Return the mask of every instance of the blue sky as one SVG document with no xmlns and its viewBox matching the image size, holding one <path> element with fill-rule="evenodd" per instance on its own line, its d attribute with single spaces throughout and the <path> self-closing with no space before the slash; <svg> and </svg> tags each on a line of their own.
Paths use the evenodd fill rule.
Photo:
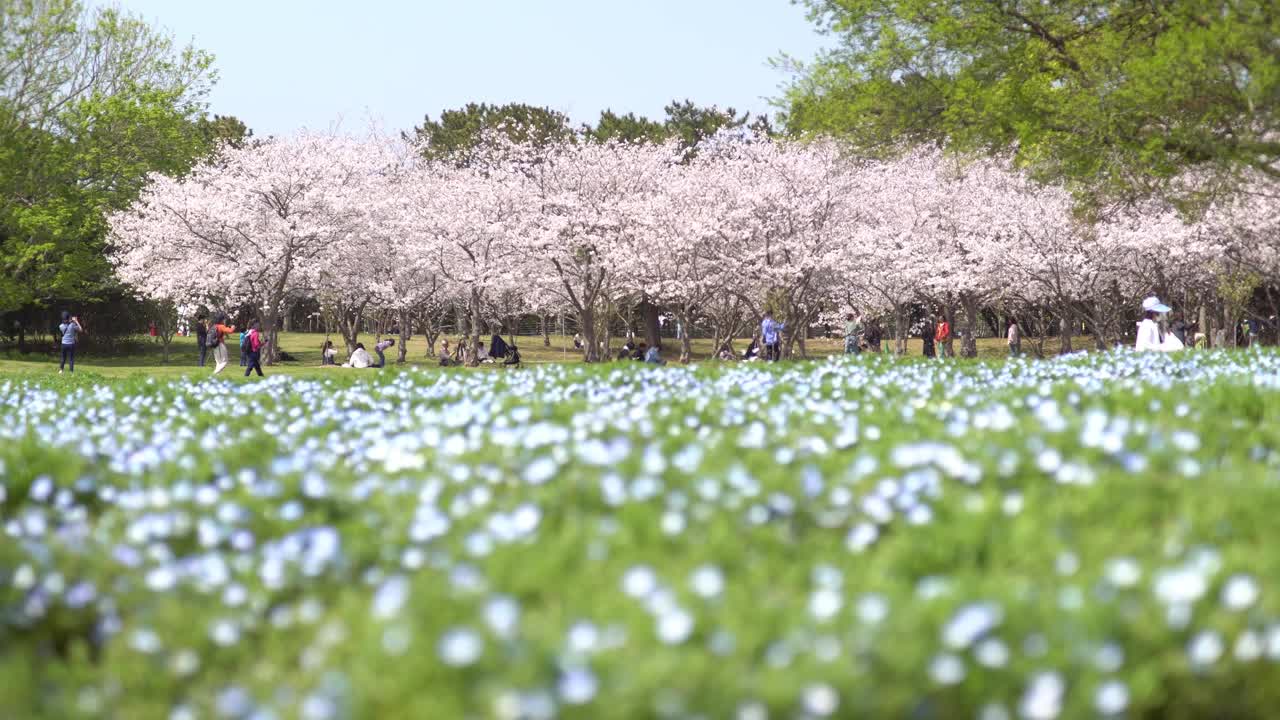
<svg viewBox="0 0 1280 720">
<path fill-rule="evenodd" d="M 391 129 L 408 129 L 430 115 L 473 101 L 522 101 L 563 110 L 576 122 L 593 121 L 604 107 L 661 118 L 663 105 L 676 97 L 758 113 L 771 111 L 767 101 L 787 77 L 766 62 L 781 52 L 809 60 L 823 42 L 801 9 L 785 0 L 371 0 L 362 3 L 322 0 L 118 0 L 123 7 L 216 55 L 220 79 L 210 99 L 213 113 L 237 115 L 260 135 L 286 133 L 301 127 L 324 129 L 341 117 L 343 127 L 365 126 L 370 116 Z"/>
</svg>

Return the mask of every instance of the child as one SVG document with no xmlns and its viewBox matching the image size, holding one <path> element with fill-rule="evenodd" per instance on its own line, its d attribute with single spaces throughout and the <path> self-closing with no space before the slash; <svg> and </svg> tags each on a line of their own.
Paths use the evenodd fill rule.
<svg viewBox="0 0 1280 720">
<path fill-rule="evenodd" d="M 371 367 L 384 368 L 386 363 L 384 352 L 391 347 L 395 345 L 395 340 L 390 338 L 381 341 L 375 344 L 375 352 L 378 357 L 378 362 Z"/>
</svg>

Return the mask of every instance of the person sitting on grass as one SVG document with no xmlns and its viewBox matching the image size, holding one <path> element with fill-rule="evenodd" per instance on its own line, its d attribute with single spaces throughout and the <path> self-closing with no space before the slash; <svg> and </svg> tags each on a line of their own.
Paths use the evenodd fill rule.
<svg viewBox="0 0 1280 720">
<path fill-rule="evenodd" d="M 372 364 L 371 357 L 362 343 L 357 343 L 354 350 L 348 360 L 342 367 L 347 368 L 354 368 L 361 369 L 370 368 Z"/>
<path fill-rule="evenodd" d="M 386 362 L 384 352 L 395 345 L 395 339 L 387 338 L 375 344 L 375 352 L 378 357 L 378 362 L 371 367 L 380 368 L 385 368 Z"/>
<path fill-rule="evenodd" d="M 644 362 L 646 363 L 660 365 L 665 365 L 665 360 L 660 357 L 660 346 L 656 345 L 648 348 L 644 356 Z"/>
<path fill-rule="evenodd" d="M 757 339 L 753 338 L 747 349 L 744 352 L 743 361 L 756 361 L 760 359 L 760 347 Z"/>
<path fill-rule="evenodd" d="M 454 361 L 451 355 L 449 341 L 446 339 L 442 339 L 441 343 L 441 347 L 438 355 L 439 359 L 439 365 L 442 367 L 448 367 L 453 365 Z"/>
<path fill-rule="evenodd" d="M 477 340 L 475 343 L 476 349 L 476 363 L 492 363 L 493 361 L 485 346 L 481 341 Z"/>
<path fill-rule="evenodd" d="M 331 340 L 326 339 L 322 348 L 322 366 L 336 366 L 336 359 L 337 351 Z"/>
<path fill-rule="evenodd" d="M 648 345 L 642 341 L 631 355 L 631 359 L 637 361 L 644 361 L 648 349 Z"/>
</svg>

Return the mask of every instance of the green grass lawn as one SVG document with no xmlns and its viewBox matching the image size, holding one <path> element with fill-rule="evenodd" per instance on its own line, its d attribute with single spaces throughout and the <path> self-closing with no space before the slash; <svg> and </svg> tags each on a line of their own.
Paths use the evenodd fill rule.
<svg viewBox="0 0 1280 720">
<path fill-rule="evenodd" d="M 145 352 L 118 356 L 101 356 L 88 349 L 77 356 L 77 370 L 109 377 L 140 375 L 159 377 L 175 377 L 210 373 L 212 368 L 197 369 L 198 349 L 194 337 L 175 337 L 171 345 L 169 363 L 164 363 L 162 345 L 145 337 L 142 342 Z M 295 361 L 264 368 L 268 374 L 282 373 L 302 377 L 322 377 L 335 372 L 351 372 L 346 369 L 320 366 L 320 351 L 325 335 L 312 333 L 282 333 L 280 337 L 281 349 L 295 357 Z M 552 335 L 550 345 L 545 345 L 542 336 L 516 337 L 523 359 L 528 364 L 581 362 L 581 354 L 573 349 L 571 336 Z M 56 373 L 59 357 L 51 350 L 44 353 L 36 352 L 20 354 L 15 351 L 0 355 L 0 373 Z M 412 367 L 439 367 L 435 357 L 428 357 L 425 338 L 418 336 L 411 339 L 405 365 Z M 809 356 L 819 358 L 843 352 L 843 341 L 839 339 L 815 338 L 808 341 Z M 1001 339 L 983 337 L 978 343 L 980 357 L 1004 357 L 1007 348 Z M 695 362 L 705 361 L 712 356 L 712 341 L 697 338 L 692 342 Z M 238 371 L 238 352 L 233 338 L 229 348 L 231 364 L 222 374 L 229 378 L 242 375 L 242 369 Z M 678 341 L 667 338 L 664 342 L 664 356 L 670 363 L 679 357 Z M 908 356 L 921 356 L 921 340 L 912 338 L 908 344 Z M 738 340 L 734 347 L 739 353 L 746 348 L 750 339 Z M 393 348 L 387 355 L 389 365 L 394 365 L 399 351 Z M 332 336 L 340 352 L 340 363 L 345 354 L 340 337 Z M 361 337 L 367 348 L 373 346 L 374 336 Z M 485 365 L 480 371 L 501 371 L 501 368 Z M 1076 348 L 1088 347 L 1085 339 L 1078 338 Z M 457 336 L 447 336 L 452 346 L 457 343 Z M 1048 348 L 1056 350 L 1057 343 L 1055 339 Z M 618 347 L 623 342 L 615 339 L 613 346 Z"/>
</svg>

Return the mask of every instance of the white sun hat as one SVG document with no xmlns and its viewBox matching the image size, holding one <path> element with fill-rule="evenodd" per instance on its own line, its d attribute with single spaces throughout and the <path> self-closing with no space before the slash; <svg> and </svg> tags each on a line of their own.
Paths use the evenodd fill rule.
<svg viewBox="0 0 1280 720">
<path fill-rule="evenodd" d="M 1159 313 L 1166 313 L 1171 311 L 1170 307 L 1160 302 L 1160 300 L 1155 296 L 1151 296 L 1144 299 L 1142 303 L 1142 308 L 1144 312 L 1148 312 L 1153 311 Z"/>
</svg>

